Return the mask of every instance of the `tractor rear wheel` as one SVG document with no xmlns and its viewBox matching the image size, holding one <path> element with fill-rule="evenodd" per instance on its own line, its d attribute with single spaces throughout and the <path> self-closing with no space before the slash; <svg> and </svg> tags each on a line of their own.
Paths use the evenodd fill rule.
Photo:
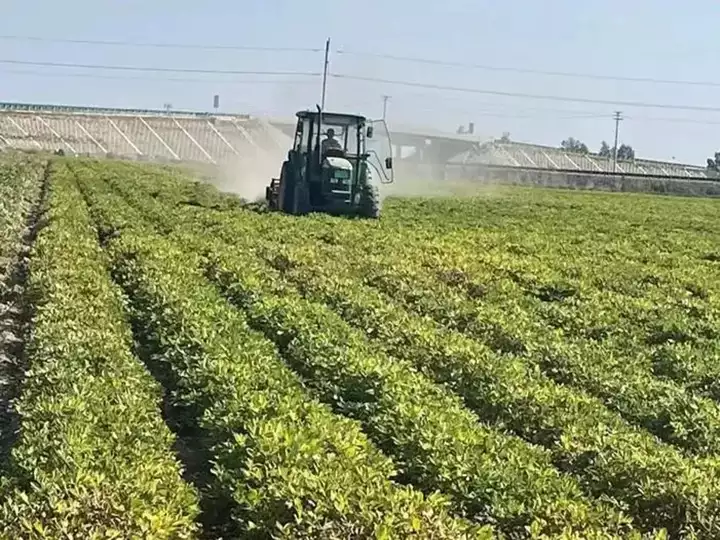
<svg viewBox="0 0 720 540">
<path fill-rule="evenodd" d="M 291 172 L 289 162 L 285 161 L 282 166 L 280 180 L 278 198 L 278 206 L 281 211 L 287 213 L 292 213 L 294 205 L 295 181 L 294 175 Z"/>
<path fill-rule="evenodd" d="M 359 199 L 357 205 L 357 215 L 364 218 L 378 219 L 380 212 L 380 200 L 378 188 L 373 184 L 373 175 L 369 165 L 366 162 L 363 174 L 360 179 Z"/>
<path fill-rule="evenodd" d="M 294 204 L 293 213 L 297 215 L 302 215 L 307 214 L 310 210 L 309 192 L 307 183 L 301 181 L 295 183 L 293 200 Z"/>
<path fill-rule="evenodd" d="M 379 191 L 376 186 L 374 186 L 367 182 L 366 182 L 361 185 L 360 192 L 360 198 L 358 206 L 358 214 L 363 217 L 368 218 L 375 219 L 379 218 L 380 212 L 380 200 Z"/>
</svg>

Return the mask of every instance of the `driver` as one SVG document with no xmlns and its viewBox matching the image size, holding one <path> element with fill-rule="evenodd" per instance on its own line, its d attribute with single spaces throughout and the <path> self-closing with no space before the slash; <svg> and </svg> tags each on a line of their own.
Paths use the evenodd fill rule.
<svg viewBox="0 0 720 540">
<path fill-rule="evenodd" d="M 333 128 L 329 128 L 326 133 L 327 136 L 328 137 L 321 142 L 321 149 L 324 155 L 328 149 L 336 149 L 343 150 L 342 145 L 335 138 L 335 132 Z"/>
</svg>

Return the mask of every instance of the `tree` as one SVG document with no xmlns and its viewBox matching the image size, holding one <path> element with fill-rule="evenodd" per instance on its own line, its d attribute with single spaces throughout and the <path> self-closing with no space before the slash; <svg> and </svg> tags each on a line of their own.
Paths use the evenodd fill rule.
<svg viewBox="0 0 720 540">
<path fill-rule="evenodd" d="M 710 176 L 715 178 L 720 176 L 720 152 L 715 152 L 714 157 L 707 159 L 707 170 Z"/>
<path fill-rule="evenodd" d="M 707 161 L 707 169 L 710 170 L 716 171 L 720 171 L 720 152 L 716 152 L 713 158 L 708 158 Z"/>
<path fill-rule="evenodd" d="M 617 159 L 627 161 L 635 159 L 635 152 L 633 148 L 629 145 L 621 144 L 617 152 Z"/>
<path fill-rule="evenodd" d="M 617 157 L 618 161 L 629 161 L 635 159 L 635 152 L 633 148 L 629 145 L 621 144 L 617 151 Z M 606 141 L 602 141 L 600 150 L 597 155 L 608 158 L 612 158 L 614 154 L 614 148 L 609 147 L 608 143 Z"/>
<path fill-rule="evenodd" d="M 602 141 L 600 150 L 599 150 L 598 154 L 603 157 L 612 157 L 613 152 L 606 141 Z"/>
<path fill-rule="evenodd" d="M 589 153 L 589 149 L 585 144 L 578 140 L 570 136 L 569 138 L 561 142 L 561 148 L 567 151 L 577 153 L 582 153 L 584 154 Z"/>
</svg>

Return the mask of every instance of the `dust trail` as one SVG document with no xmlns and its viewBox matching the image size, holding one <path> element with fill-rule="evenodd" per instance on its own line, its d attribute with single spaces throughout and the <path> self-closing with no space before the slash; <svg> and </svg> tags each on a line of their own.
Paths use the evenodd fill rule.
<svg viewBox="0 0 720 540">
<path fill-rule="evenodd" d="M 237 148 L 238 155 L 224 161 L 216 166 L 205 179 L 222 191 L 235 194 L 249 202 L 256 202 L 265 198 L 265 188 L 269 185 L 272 178 L 278 178 L 283 161 L 287 158 L 287 153 L 292 144 L 292 139 L 277 129 L 265 124 L 263 132 L 253 133 L 257 138 L 254 144 L 246 143 Z"/>
<path fill-rule="evenodd" d="M 292 145 L 292 139 L 280 130 L 265 122 L 260 122 L 255 130 L 251 131 L 254 141 L 254 145 L 247 141 L 236 149 L 239 154 L 203 172 L 203 179 L 224 192 L 232 193 L 249 202 L 259 202 L 265 200 L 265 190 L 272 178 L 278 178 L 283 161 L 287 158 L 287 153 Z M 443 167 L 426 163 L 401 159 L 394 162 L 394 183 L 384 184 L 380 182 L 381 171 L 375 168 L 383 167 L 384 159 L 389 153 L 384 141 L 373 141 L 378 148 L 377 157 L 370 158 L 373 182 L 378 188 L 381 207 L 386 197 L 491 196 L 498 186 L 489 178 L 474 179 L 452 178 L 444 178 Z"/>
<path fill-rule="evenodd" d="M 485 177 L 473 179 L 460 177 L 454 178 L 443 178 L 442 175 L 433 174 L 433 167 L 424 164 L 407 163 L 396 161 L 394 165 L 394 182 L 390 184 L 383 184 L 379 186 L 381 201 L 388 197 L 458 197 L 493 196 L 501 186 L 490 177 Z"/>
<path fill-rule="evenodd" d="M 281 151 L 274 152 L 264 151 L 254 148 L 248 148 L 244 155 L 238 156 L 219 165 L 214 176 L 208 180 L 222 191 L 235 194 L 249 202 L 256 202 L 265 198 L 265 189 L 270 183 L 271 179 L 279 177 L 281 166 L 285 156 Z"/>
</svg>

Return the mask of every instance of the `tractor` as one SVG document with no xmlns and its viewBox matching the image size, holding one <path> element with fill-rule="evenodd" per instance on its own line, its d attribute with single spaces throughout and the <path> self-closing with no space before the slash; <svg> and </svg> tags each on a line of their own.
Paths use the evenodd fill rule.
<svg viewBox="0 0 720 540">
<path fill-rule="evenodd" d="M 318 107 L 317 111 L 301 111 L 296 114 L 297 120 L 293 147 L 282 165 L 279 179 L 274 177 L 266 190 L 266 199 L 269 209 L 295 215 L 302 215 L 314 212 L 370 218 L 378 218 L 380 211 L 379 191 L 372 178 L 376 175 L 381 183 L 393 183 L 392 157 L 385 157 L 384 168 L 376 151 L 368 148 L 368 139 L 373 139 L 374 123 L 361 115 L 333 113 L 325 113 Z M 385 128 L 389 151 L 391 146 L 384 121 L 380 121 Z M 373 162 L 372 157 L 376 158 L 377 164 Z"/>
</svg>

